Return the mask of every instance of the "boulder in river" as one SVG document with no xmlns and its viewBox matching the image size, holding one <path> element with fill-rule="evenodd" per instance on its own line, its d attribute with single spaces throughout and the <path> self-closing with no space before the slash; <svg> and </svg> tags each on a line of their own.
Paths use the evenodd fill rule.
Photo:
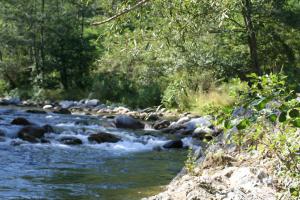
<svg viewBox="0 0 300 200">
<path fill-rule="evenodd" d="M 117 128 L 136 129 L 144 129 L 145 126 L 146 125 L 141 122 L 129 116 L 124 115 L 120 115 L 118 116 L 114 119 L 114 123 Z"/>
<path fill-rule="evenodd" d="M 108 143 L 115 143 L 121 140 L 120 138 L 114 135 L 109 133 L 102 132 L 100 133 L 91 134 L 88 138 L 88 139 L 90 142 L 103 143 L 107 142 Z"/>
<path fill-rule="evenodd" d="M 21 117 L 17 117 L 19 118 L 14 118 L 16 119 L 12 120 L 11 124 L 14 125 L 21 125 L 25 126 L 29 125 L 33 125 L 34 124 L 30 122 L 26 119 Z"/>
<path fill-rule="evenodd" d="M 172 140 L 174 141 L 170 141 L 164 144 L 163 147 L 167 149 L 174 148 L 183 148 L 183 142 L 180 140 Z"/>
<path fill-rule="evenodd" d="M 41 139 L 47 131 L 45 128 L 36 126 L 27 126 L 23 128 L 18 132 L 18 138 L 32 143 L 36 143 L 40 141 L 38 140 Z"/>
<path fill-rule="evenodd" d="M 79 138 L 72 136 L 64 136 L 60 138 L 59 137 L 59 141 L 64 144 L 69 145 L 79 145 L 83 143 Z"/>
</svg>

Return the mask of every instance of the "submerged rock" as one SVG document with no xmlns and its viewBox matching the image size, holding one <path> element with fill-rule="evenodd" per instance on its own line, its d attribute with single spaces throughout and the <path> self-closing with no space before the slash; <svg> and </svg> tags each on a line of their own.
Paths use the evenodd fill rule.
<svg viewBox="0 0 300 200">
<path fill-rule="evenodd" d="M 121 116 L 117 116 L 114 120 L 114 123 L 117 128 L 135 129 L 144 129 L 145 126 L 146 125 L 137 120 L 129 116 L 123 115 L 119 115 Z"/>
<path fill-rule="evenodd" d="M 180 140 L 173 140 L 175 141 L 170 141 L 163 145 L 163 147 L 167 149 L 174 148 L 183 148 L 183 142 Z"/>
<path fill-rule="evenodd" d="M 102 133 L 91 134 L 88 138 L 88 139 L 90 142 L 103 143 L 107 142 L 110 143 L 115 143 L 121 140 L 120 138 L 114 135 L 109 133 L 101 132 Z"/>
<path fill-rule="evenodd" d="M 64 136 L 58 139 L 61 143 L 68 145 L 79 145 L 84 143 L 78 138 L 73 136 Z"/>
<path fill-rule="evenodd" d="M 42 110 L 30 109 L 25 111 L 28 113 L 37 114 L 46 114 L 47 112 Z"/>
<path fill-rule="evenodd" d="M 1 129 L 0 131 L 0 142 L 4 142 L 5 140 L 5 134 Z"/>
<path fill-rule="evenodd" d="M 14 125 L 23 125 L 24 126 L 28 125 L 32 125 L 34 124 L 30 122 L 26 119 L 21 117 L 17 117 L 19 118 L 14 118 L 16 119 L 12 120 L 11 124 Z"/>
</svg>

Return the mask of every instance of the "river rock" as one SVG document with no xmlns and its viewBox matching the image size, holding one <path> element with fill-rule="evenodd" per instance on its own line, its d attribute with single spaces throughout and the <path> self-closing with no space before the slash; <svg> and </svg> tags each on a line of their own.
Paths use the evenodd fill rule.
<svg viewBox="0 0 300 200">
<path fill-rule="evenodd" d="M 0 131 L 0 142 L 4 142 L 5 140 L 5 134 L 1 129 Z"/>
<path fill-rule="evenodd" d="M 21 117 L 17 117 L 19 118 L 14 118 L 16 119 L 12 120 L 11 124 L 14 125 L 21 125 L 25 126 L 29 125 L 33 125 L 34 124 L 30 122 L 26 119 Z"/>
<path fill-rule="evenodd" d="M 42 110 L 30 109 L 25 111 L 28 113 L 37 114 L 46 114 L 47 112 Z"/>
<path fill-rule="evenodd" d="M 20 98 L 16 97 L 12 97 L 14 98 L 7 98 L 5 99 L 7 104 L 10 105 L 19 105 L 21 102 Z"/>
<path fill-rule="evenodd" d="M 88 138 L 88 139 L 90 142 L 103 143 L 107 142 L 108 143 L 115 143 L 121 140 L 120 138 L 114 135 L 109 133 L 101 132 L 102 133 L 91 134 Z"/>
<path fill-rule="evenodd" d="M 6 134 L 5 133 L 3 130 L 0 130 L 0 137 L 5 137 Z"/>
<path fill-rule="evenodd" d="M 209 119 L 208 117 L 199 117 L 201 118 L 196 118 L 192 119 L 184 124 L 186 128 L 184 129 L 193 130 L 194 130 L 199 127 L 208 127 L 212 126 L 212 124 Z"/>
<path fill-rule="evenodd" d="M 53 112 L 53 113 L 60 114 L 71 114 L 71 110 L 70 112 L 69 110 L 65 108 L 61 108 L 59 109 L 58 109 L 54 111 Z"/>
<path fill-rule="evenodd" d="M 67 109 L 71 107 L 76 105 L 74 101 L 61 101 L 60 100 L 59 105 L 62 107 L 60 108 Z"/>
<path fill-rule="evenodd" d="M 113 112 L 119 114 L 124 115 L 126 113 L 130 112 L 130 110 L 128 108 L 120 106 L 121 107 L 117 107 L 113 109 Z"/>
<path fill-rule="evenodd" d="M 136 129 L 144 129 L 145 126 L 146 125 L 141 122 L 129 116 L 124 115 L 120 115 L 118 116 L 114 119 L 114 123 L 117 128 Z"/>
<path fill-rule="evenodd" d="M 202 140 L 206 138 L 207 137 L 211 137 L 213 134 L 213 130 L 210 130 L 212 129 L 206 127 L 202 128 L 203 127 L 199 127 L 195 129 L 192 134 L 192 137 L 197 139 Z"/>
<path fill-rule="evenodd" d="M 46 105 L 42 107 L 44 108 L 42 109 L 49 110 L 47 109 L 52 109 L 54 107 L 51 105 Z"/>
<path fill-rule="evenodd" d="M 185 116 L 181 118 L 175 123 L 178 124 L 183 124 L 189 121 L 191 119 L 187 116 Z"/>
<path fill-rule="evenodd" d="M 18 138 L 19 138 L 26 141 L 33 143 L 37 143 L 44 135 L 47 131 L 46 132 L 45 128 L 36 126 L 27 126 L 23 128 L 18 132 Z"/>
<path fill-rule="evenodd" d="M 144 118 L 148 121 L 155 121 L 159 119 L 159 118 L 158 114 L 154 113 L 150 113 L 148 116 L 146 113 L 146 118 Z"/>
<path fill-rule="evenodd" d="M 163 121 L 159 121 L 155 122 L 155 124 L 153 126 L 154 129 L 159 130 L 166 128 L 170 125 L 170 121 L 166 120 L 161 120 Z"/>
<path fill-rule="evenodd" d="M 100 103 L 100 101 L 96 99 L 92 99 L 90 100 L 85 100 L 85 102 L 84 102 L 86 106 L 90 107 L 94 107 L 99 105 Z"/>
<path fill-rule="evenodd" d="M 69 145 L 79 145 L 83 143 L 79 138 L 72 136 L 64 136 L 60 138 L 59 137 L 59 141 L 64 144 Z"/>
<path fill-rule="evenodd" d="M 174 148 L 183 148 L 183 142 L 180 140 L 172 140 L 174 141 L 170 141 L 164 144 L 163 147 L 167 149 Z"/>
</svg>

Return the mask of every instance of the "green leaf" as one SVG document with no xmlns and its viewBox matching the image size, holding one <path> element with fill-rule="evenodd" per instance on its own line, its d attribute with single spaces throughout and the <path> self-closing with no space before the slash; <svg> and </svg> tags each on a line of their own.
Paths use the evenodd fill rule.
<svg viewBox="0 0 300 200">
<path fill-rule="evenodd" d="M 297 197 L 300 195 L 300 189 L 298 188 L 292 187 L 289 189 L 292 196 Z"/>
<path fill-rule="evenodd" d="M 263 99 L 258 102 L 257 102 L 255 106 L 258 111 L 259 111 L 265 108 L 267 103 L 271 100 L 269 99 L 265 98 Z"/>
<path fill-rule="evenodd" d="M 294 109 L 289 110 L 289 116 L 292 118 L 296 118 L 300 116 L 300 114 L 299 110 L 294 108 Z"/>
<path fill-rule="evenodd" d="M 277 115 L 273 113 L 274 114 L 270 114 L 268 117 L 268 119 L 272 122 L 276 122 L 277 118 Z"/>
<path fill-rule="evenodd" d="M 230 120 L 225 120 L 224 123 L 224 127 L 227 129 L 229 129 L 233 127 Z"/>
<path fill-rule="evenodd" d="M 248 127 L 249 125 L 249 120 L 247 119 L 242 120 L 237 126 L 236 126 L 238 130 L 242 130 Z"/>
<path fill-rule="evenodd" d="M 292 121 L 292 123 L 295 127 L 300 128 L 300 117 L 297 118 Z"/>
<path fill-rule="evenodd" d="M 279 116 L 279 122 L 285 122 L 287 118 L 287 113 L 285 112 L 281 112 L 281 114 Z"/>
</svg>

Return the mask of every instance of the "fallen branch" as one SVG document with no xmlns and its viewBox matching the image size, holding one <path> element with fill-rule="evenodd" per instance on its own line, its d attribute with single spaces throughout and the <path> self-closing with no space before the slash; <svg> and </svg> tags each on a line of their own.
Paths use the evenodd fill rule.
<svg viewBox="0 0 300 200">
<path fill-rule="evenodd" d="M 125 9 L 121 12 L 103 21 L 97 22 L 92 23 L 93 26 L 97 26 L 102 24 L 107 23 L 117 18 L 118 18 L 123 15 L 141 6 L 151 0 L 142 0 L 138 2 L 138 3 L 131 7 L 129 7 Z"/>
</svg>

